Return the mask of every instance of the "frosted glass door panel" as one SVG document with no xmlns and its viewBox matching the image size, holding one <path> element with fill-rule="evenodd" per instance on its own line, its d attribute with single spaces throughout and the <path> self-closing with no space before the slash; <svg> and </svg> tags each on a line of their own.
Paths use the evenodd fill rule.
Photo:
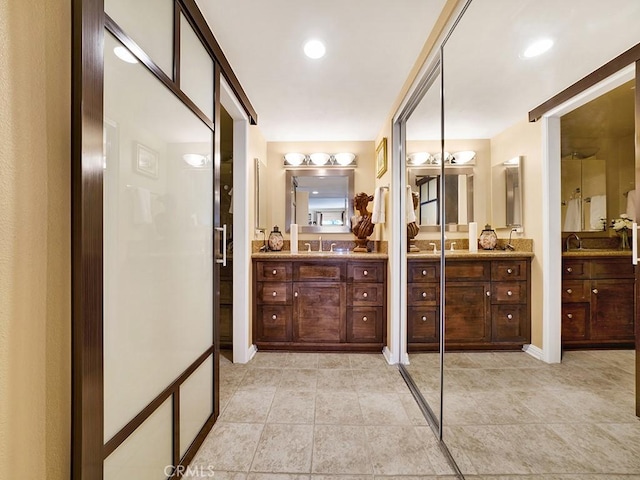
<svg viewBox="0 0 640 480">
<path fill-rule="evenodd" d="M 173 34 L 174 0 L 105 0 L 105 13 L 111 17 L 151 58 L 169 77 L 173 79 Z"/>
<path fill-rule="evenodd" d="M 213 77 L 214 69 L 213 62 L 210 56 L 188 22 L 183 15 L 181 15 L 180 70 L 180 87 L 209 118 L 213 120 L 214 88 L 214 81 Z"/>
<path fill-rule="evenodd" d="M 180 451 L 180 455 L 183 456 L 187 449 L 206 421 L 213 412 L 213 358 L 209 357 L 185 382 L 180 389 L 180 436 L 181 442 Z"/>
<path fill-rule="evenodd" d="M 106 148 L 104 194 L 104 378 L 105 440 L 110 438 L 167 387 L 213 344 L 213 267 L 212 261 L 213 175 L 210 160 L 212 153 L 212 132 L 141 64 L 132 65 L 119 60 L 113 53 L 116 40 L 107 33 L 105 40 L 105 103 L 106 131 L 112 138 L 104 140 L 111 148 Z"/>
<path fill-rule="evenodd" d="M 130 436 L 105 460 L 103 468 L 104 480 L 120 480 L 124 479 L 147 480 L 153 480 L 166 479 L 172 472 L 172 403 L 170 399 L 165 402 Z"/>
</svg>

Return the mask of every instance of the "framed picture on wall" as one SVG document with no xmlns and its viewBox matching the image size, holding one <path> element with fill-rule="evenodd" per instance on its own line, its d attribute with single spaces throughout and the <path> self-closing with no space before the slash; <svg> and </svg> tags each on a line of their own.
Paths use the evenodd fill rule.
<svg viewBox="0 0 640 480">
<path fill-rule="evenodd" d="M 134 170 L 138 173 L 154 178 L 158 178 L 159 170 L 159 158 L 158 153 L 141 144 L 137 143 L 135 146 Z"/>
<path fill-rule="evenodd" d="M 384 137 L 379 144 L 376 149 L 376 166 L 377 178 L 380 178 L 387 170 L 387 139 L 388 138 Z"/>
</svg>

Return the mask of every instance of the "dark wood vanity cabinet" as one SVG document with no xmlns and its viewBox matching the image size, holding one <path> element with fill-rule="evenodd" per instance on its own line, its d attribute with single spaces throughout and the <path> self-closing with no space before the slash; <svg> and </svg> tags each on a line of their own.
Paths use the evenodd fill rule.
<svg viewBox="0 0 640 480">
<path fill-rule="evenodd" d="M 446 279 L 445 302 L 445 341 L 448 350 L 474 349 L 520 349 L 525 344 L 530 342 L 530 305 L 529 301 L 530 281 L 530 259 L 475 260 L 457 258 L 447 259 L 445 274 Z M 408 309 L 407 313 L 408 351 L 420 351 L 437 350 L 439 341 L 440 265 L 438 259 L 408 258 Z"/>
<path fill-rule="evenodd" d="M 633 266 L 629 257 L 603 257 L 589 258 L 565 257 L 563 261 L 562 272 L 562 346 L 566 348 L 598 348 L 616 346 L 633 347 L 635 339 L 634 287 L 635 283 Z"/>
<path fill-rule="evenodd" d="M 315 351 L 381 351 L 386 339 L 386 259 L 368 259 L 326 258 L 314 260 L 301 257 L 291 260 L 259 258 L 254 260 L 254 290 L 256 294 L 253 319 L 254 341 L 259 349 Z"/>
</svg>

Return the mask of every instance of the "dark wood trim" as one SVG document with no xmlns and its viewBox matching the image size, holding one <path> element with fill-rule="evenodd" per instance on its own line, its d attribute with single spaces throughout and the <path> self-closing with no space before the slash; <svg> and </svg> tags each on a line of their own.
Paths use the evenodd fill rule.
<svg viewBox="0 0 640 480">
<path fill-rule="evenodd" d="M 128 35 L 109 16 L 105 14 L 105 28 L 119 40 L 135 57 L 183 103 L 189 108 L 211 129 L 214 130 L 214 122 L 183 92 L 179 89 L 177 85 Z"/>
<path fill-rule="evenodd" d="M 181 63 L 181 15 L 182 11 L 178 3 L 174 3 L 174 17 L 173 40 L 173 79 L 177 88 L 180 89 L 181 83 L 181 77 L 180 73 Z"/>
<path fill-rule="evenodd" d="M 221 273 L 220 264 L 214 261 L 213 270 L 213 290 L 212 294 L 213 302 L 213 337 L 212 341 L 214 349 L 213 385 L 219 385 L 219 362 L 220 340 L 219 330 L 220 320 L 220 295 Z M 215 195 L 213 199 L 214 225 L 220 226 L 221 217 L 220 214 L 220 175 L 221 153 L 221 129 L 219 128 L 214 131 L 214 148 L 213 183 Z M 221 82 L 220 77 L 221 73 L 219 64 L 214 60 L 214 117 L 216 125 L 220 125 L 221 112 L 220 93 Z M 217 418 L 219 414 L 220 405 L 218 392 L 214 389 L 213 396 L 213 406 L 214 417 Z M 214 235 L 214 247 L 213 245 L 214 258 L 216 258 L 221 244 L 219 236 Z M 222 234 L 216 231 L 218 235 Z"/>
<path fill-rule="evenodd" d="M 71 271 L 72 293 L 72 399 L 71 474 L 74 479 L 102 480 L 103 476 L 103 367 L 102 352 L 103 278 L 102 211 L 103 99 L 102 95 L 103 75 L 104 10 L 102 1 L 88 0 L 72 0 L 72 161 L 71 172 L 72 258 Z"/>
<path fill-rule="evenodd" d="M 220 67 L 221 71 L 249 118 L 250 124 L 256 125 L 258 122 L 257 114 L 240 83 L 233 70 L 211 30 L 203 15 L 196 4 L 195 0 L 176 0 L 182 5 L 184 14 L 190 22 L 195 26 L 194 29 L 202 35 L 204 45 L 208 47 L 213 58 Z"/>
<path fill-rule="evenodd" d="M 214 353 L 214 347 L 211 346 L 179 376 L 128 423 L 109 440 L 104 446 L 104 457 L 105 459 L 156 411 L 166 400 L 177 392 L 184 381 L 210 356 Z"/>
<path fill-rule="evenodd" d="M 180 388 L 177 388 L 172 395 L 172 405 L 173 413 L 172 426 L 173 436 L 172 440 L 173 454 L 172 452 L 173 457 L 172 461 L 173 465 L 178 465 L 180 461 Z"/>
<path fill-rule="evenodd" d="M 180 463 L 173 464 L 177 467 L 180 465 L 189 465 L 195 456 L 197 452 L 211 430 L 217 418 L 213 413 L 209 417 L 185 453 Z M 176 467 L 173 474 L 168 479 L 181 478 L 183 475 L 178 474 L 178 470 Z"/>
<path fill-rule="evenodd" d="M 535 122 L 547 112 L 552 109 L 562 104 L 591 87 L 622 69 L 640 60 L 640 42 L 593 72 L 551 98 L 529 112 L 529 122 Z"/>
</svg>

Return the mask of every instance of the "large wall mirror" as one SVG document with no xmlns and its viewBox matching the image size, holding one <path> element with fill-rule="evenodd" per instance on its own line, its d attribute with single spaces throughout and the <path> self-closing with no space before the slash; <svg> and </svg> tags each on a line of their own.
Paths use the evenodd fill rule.
<svg viewBox="0 0 640 480">
<path fill-rule="evenodd" d="M 493 226 L 497 228 L 517 228 L 523 225 L 523 156 L 516 156 L 501 163 L 493 164 L 491 171 L 492 178 L 491 189 L 492 201 L 491 205 Z"/>
<path fill-rule="evenodd" d="M 297 224 L 300 233 L 346 233 L 350 231 L 353 213 L 354 183 L 354 173 L 352 169 L 313 169 L 295 170 L 289 169 L 286 173 L 286 229 L 288 233 L 291 224 Z"/>
</svg>

